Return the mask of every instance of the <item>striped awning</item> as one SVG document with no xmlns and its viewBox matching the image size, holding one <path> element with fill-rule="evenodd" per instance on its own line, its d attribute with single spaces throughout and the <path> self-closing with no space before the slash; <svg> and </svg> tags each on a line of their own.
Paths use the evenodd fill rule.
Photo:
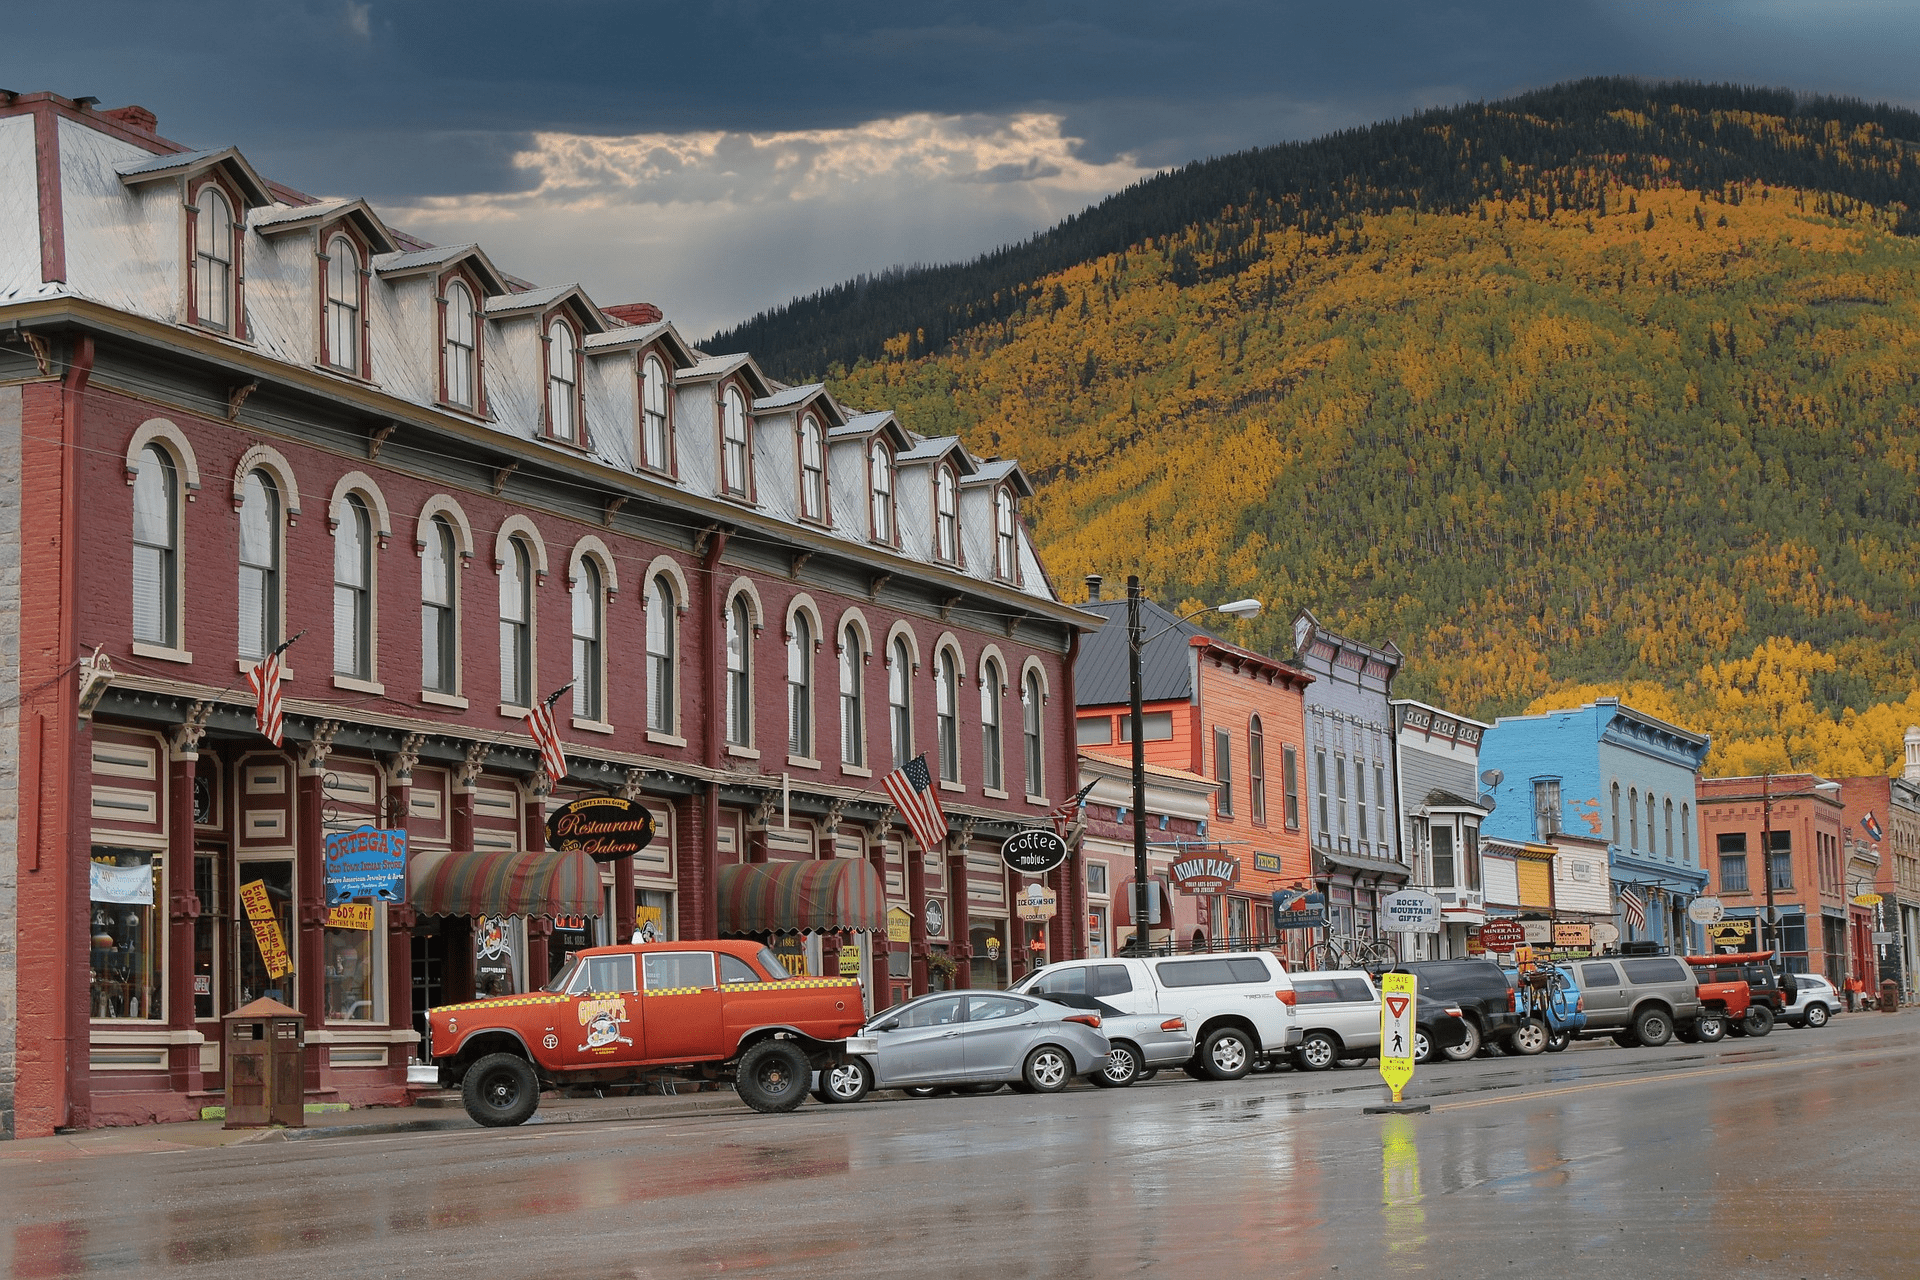
<svg viewBox="0 0 1920 1280">
<path fill-rule="evenodd" d="M 823 860 L 723 866 L 719 873 L 719 930 L 722 935 L 846 930 L 876 932 L 885 930 L 884 889 L 877 873 L 865 860 L 836 858 Z"/>
<path fill-rule="evenodd" d="M 424 915 L 511 915 L 532 916 L 603 915 L 599 866 L 583 852 L 477 850 L 473 851 L 421 851 L 410 856 L 408 870 L 408 903 Z"/>
</svg>

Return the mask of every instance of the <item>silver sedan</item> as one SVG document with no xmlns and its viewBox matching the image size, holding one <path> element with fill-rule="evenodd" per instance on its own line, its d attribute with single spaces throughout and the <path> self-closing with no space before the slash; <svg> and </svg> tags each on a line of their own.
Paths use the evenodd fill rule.
<svg viewBox="0 0 1920 1280">
<path fill-rule="evenodd" d="M 1023 1092 L 1048 1093 L 1062 1091 L 1073 1078 L 1103 1069 L 1109 1046 L 1098 1013 L 996 991 L 943 993 L 925 996 L 883 1012 L 861 1033 L 876 1046 L 856 1059 L 868 1074 L 868 1088 L 996 1087 L 1006 1083 Z M 837 1080 L 829 1084 L 830 1092 L 842 1093 Z"/>
</svg>

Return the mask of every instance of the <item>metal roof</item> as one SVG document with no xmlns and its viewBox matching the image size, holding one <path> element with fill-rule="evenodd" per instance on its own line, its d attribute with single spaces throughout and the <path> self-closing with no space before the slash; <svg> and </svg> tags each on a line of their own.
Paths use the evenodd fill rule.
<svg viewBox="0 0 1920 1280">
<path fill-rule="evenodd" d="M 259 213 L 251 219 L 251 227 L 261 234 L 269 235 L 300 230 L 312 225 L 337 218 L 346 218 L 355 222 L 367 237 L 377 257 L 393 252 L 398 246 L 390 231 L 363 198 L 341 198 L 320 201 L 310 205 L 282 207 Z"/>
<path fill-rule="evenodd" d="M 963 480 L 963 484 L 984 484 L 1005 481 L 1022 497 L 1033 497 L 1036 490 L 1028 476 L 1016 461 L 1011 459 L 995 459 L 977 463 L 975 474 Z"/>
<path fill-rule="evenodd" d="M 269 206 L 275 202 L 266 182 L 241 155 L 237 147 L 182 152 L 114 165 L 114 171 L 124 182 L 134 185 L 175 176 L 186 176 L 208 168 L 221 167 L 240 186 L 251 207 Z"/>
<path fill-rule="evenodd" d="M 965 449 L 959 437 L 955 436 L 932 438 L 915 438 L 913 445 L 896 456 L 896 464 L 904 466 L 939 460 L 950 454 L 958 454 L 960 461 L 959 470 L 963 476 L 971 474 L 977 467 L 977 463 Z"/>
<path fill-rule="evenodd" d="M 823 383 L 814 383 L 801 386 L 789 387 L 755 400 L 751 407 L 757 412 L 769 412 L 792 407 L 799 404 L 825 389 Z"/>
<path fill-rule="evenodd" d="M 431 270 L 461 261 L 471 260 L 480 276 L 483 289 L 491 295 L 506 295 L 508 291 L 503 274 L 495 267 L 477 244 L 468 244 L 433 247 L 379 255 L 375 257 L 372 264 L 375 272 L 384 275 L 401 275 Z"/>
<path fill-rule="evenodd" d="M 1093 600 L 1080 607 L 1103 617 L 1108 625 L 1083 637 L 1075 667 L 1075 702 L 1080 707 L 1121 705 L 1129 702 L 1127 602 L 1122 598 Z M 1148 598 L 1141 601 L 1142 633 L 1148 638 L 1141 655 L 1143 702 L 1188 701 L 1193 695 L 1191 639 L 1214 638 L 1204 630 L 1181 620 Z"/>
</svg>

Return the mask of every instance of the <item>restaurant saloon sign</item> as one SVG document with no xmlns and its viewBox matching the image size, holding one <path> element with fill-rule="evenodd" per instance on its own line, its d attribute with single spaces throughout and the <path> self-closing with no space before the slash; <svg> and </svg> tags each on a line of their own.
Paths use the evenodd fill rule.
<svg viewBox="0 0 1920 1280">
<path fill-rule="evenodd" d="M 1019 831 L 1005 840 L 1002 847 L 1003 861 L 1007 867 L 1024 875 L 1038 876 L 1054 870 L 1066 860 L 1069 851 L 1066 842 L 1054 831 L 1044 828 L 1031 828 Z"/>
<path fill-rule="evenodd" d="M 617 796 L 591 796 L 570 801 L 552 812 L 547 819 L 547 839 L 550 849 L 561 852 L 584 852 L 594 861 L 609 862 L 632 856 L 648 846 L 656 832 L 652 813 L 638 802 Z"/>
</svg>

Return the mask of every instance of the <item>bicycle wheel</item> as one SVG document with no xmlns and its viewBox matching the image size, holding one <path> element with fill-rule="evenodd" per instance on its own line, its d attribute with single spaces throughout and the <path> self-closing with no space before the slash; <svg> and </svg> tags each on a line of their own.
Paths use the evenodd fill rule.
<svg viewBox="0 0 1920 1280">
<path fill-rule="evenodd" d="M 1336 953 L 1330 942 L 1320 942 L 1308 949 L 1306 956 L 1307 968 L 1311 971 L 1323 970 L 1341 967 L 1336 961 Z"/>
<path fill-rule="evenodd" d="M 1367 967 L 1371 965 L 1391 965 L 1397 963 L 1398 959 L 1396 945 L 1386 937 L 1372 940 L 1366 959 L 1360 967 Z"/>
</svg>

